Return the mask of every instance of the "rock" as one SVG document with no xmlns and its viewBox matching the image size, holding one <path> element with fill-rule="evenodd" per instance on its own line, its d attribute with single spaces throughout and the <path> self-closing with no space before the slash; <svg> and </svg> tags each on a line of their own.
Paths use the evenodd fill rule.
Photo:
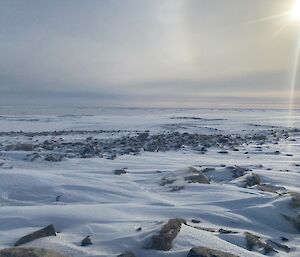
<svg viewBox="0 0 300 257">
<path fill-rule="evenodd" d="M 281 215 L 288 221 L 300 232 L 300 214 L 297 214 L 299 215 L 294 218 L 283 214 Z"/>
<path fill-rule="evenodd" d="M 57 195 L 55 199 L 57 203 L 58 202 L 59 202 L 62 196 L 63 195 Z"/>
<path fill-rule="evenodd" d="M 191 249 L 188 254 L 187 257 L 237 257 L 239 256 L 230 253 L 217 250 L 208 248 L 206 247 L 195 247 Z"/>
<path fill-rule="evenodd" d="M 62 156 L 57 154 L 50 154 L 46 156 L 44 160 L 46 161 L 53 162 L 58 162 L 62 161 Z"/>
<path fill-rule="evenodd" d="M 90 237 L 91 236 L 86 236 L 81 242 L 81 246 L 86 247 L 84 246 L 92 245 L 92 243 Z"/>
<path fill-rule="evenodd" d="M 124 169 L 116 169 L 114 172 L 115 175 L 118 175 L 127 174 L 127 171 Z"/>
<path fill-rule="evenodd" d="M 1 250 L 0 251 L 0 257 L 67 257 L 53 251 L 39 248 L 21 248 L 17 247 L 19 248 L 9 248 Z"/>
<path fill-rule="evenodd" d="M 260 185 L 261 181 L 260 177 L 255 173 L 252 173 L 252 174 L 246 177 L 246 181 L 244 187 L 250 187 L 256 185 Z"/>
<path fill-rule="evenodd" d="M 280 193 L 288 191 L 285 189 L 287 188 L 274 186 L 270 184 L 260 184 L 259 186 L 258 184 L 258 189 L 262 190 L 261 191 L 273 193 L 277 193 L 281 192 Z"/>
<path fill-rule="evenodd" d="M 281 235 L 280 240 L 284 242 L 288 242 L 289 240 L 289 239 L 283 236 L 282 237 Z"/>
<path fill-rule="evenodd" d="M 226 150 L 222 150 L 217 152 L 220 154 L 228 154 L 228 151 Z"/>
<path fill-rule="evenodd" d="M 184 186 L 171 186 L 170 188 L 170 192 L 176 192 L 184 189 Z"/>
<path fill-rule="evenodd" d="M 287 246 L 282 244 L 269 239 L 268 241 L 267 239 L 267 244 L 271 245 L 278 249 L 282 250 L 286 252 L 290 252 L 291 249 Z"/>
<path fill-rule="evenodd" d="M 298 193 L 293 192 L 292 194 L 291 192 L 291 198 L 290 207 L 293 208 L 299 208 L 300 206 L 300 194 Z"/>
<path fill-rule="evenodd" d="M 137 137 L 138 140 L 144 141 L 148 139 L 149 137 L 149 133 L 147 132 L 143 132 L 145 133 L 140 133 Z"/>
<path fill-rule="evenodd" d="M 8 145 L 5 149 L 11 151 L 34 151 L 34 150 L 36 146 L 32 144 L 27 144 L 23 143 L 25 144 Z"/>
<path fill-rule="evenodd" d="M 192 183 L 211 184 L 210 183 L 210 182 L 208 178 L 200 171 L 196 171 L 199 173 L 197 175 L 193 175 L 185 177 L 184 179 L 189 182 Z"/>
<path fill-rule="evenodd" d="M 202 222 L 200 220 L 192 219 L 191 222 L 197 224 Z"/>
<path fill-rule="evenodd" d="M 171 249 L 172 247 L 172 241 L 174 240 L 181 229 L 181 225 L 186 223 L 186 221 L 182 219 L 176 218 L 178 219 L 170 219 L 162 228 L 159 234 L 160 235 L 156 235 L 152 236 L 151 241 L 143 247 L 146 249 L 151 249 L 167 251 Z"/>
<path fill-rule="evenodd" d="M 221 230 L 220 228 L 218 232 L 221 234 L 234 234 L 239 233 L 234 231 L 223 229 L 221 227 Z"/>
<path fill-rule="evenodd" d="M 116 257 L 137 257 L 131 252 L 128 252 L 121 254 Z"/>
<path fill-rule="evenodd" d="M 176 180 L 175 178 L 169 178 L 163 177 L 160 184 L 162 186 L 173 184 Z"/>
<path fill-rule="evenodd" d="M 275 252 L 277 252 L 270 244 L 263 242 L 259 236 L 252 234 L 248 232 L 245 232 L 246 246 L 247 250 L 251 251 L 255 249 L 255 247 L 262 248 L 264 249 L 264 254 L 267 254 L 274 251 Z"/>
<path fill-rule="evenodd" d="M 36 239 L 37 239 L 49 236 L 56 236 L 56 234 L 54 226 L 52 224 L 45 227 L 44 228 L 27 235 L 19 239 L 14 245 L 14 246 L 18 246 L 32 241 Z"/>
<path fill-rule="evenodd" d="M 140 227 L 135 230 L 138 232 L 142 231 L 142 228 Z"/>
<path fill-rule="evenodd" d="M 234 167 L 230 167 L 226 168 L 228 169 L 232 172 L 233 176 L 233 178 L 237 178 L 242 176 L 246 173 L 244 172 L 248 169 L 243 168 L 239 166 L 232 166 Z"/>
</svg>

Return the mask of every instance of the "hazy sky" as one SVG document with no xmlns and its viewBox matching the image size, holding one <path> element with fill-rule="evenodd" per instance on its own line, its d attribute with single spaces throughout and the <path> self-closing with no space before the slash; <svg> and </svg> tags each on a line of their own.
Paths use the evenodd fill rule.
<svg viewBox="0 0 300 257">
<path fill-rule="evenodd" d="M 290 16 L 261 20 L 265 17 L 277 15 L 288 11 L 292 8 L 294 0 L 123 0 L 0 0 L 0 101 L 2 105 L 43 104 L 60 104 L 112 106 L 140 106 L 203 107 L 224 106 L 228 107 L 249 106 L 258 107 L 265 106 L 286 107 L 288 99 L 292 72 L 300 30 L 300 22 L 291 21 Z"/>
</svg>

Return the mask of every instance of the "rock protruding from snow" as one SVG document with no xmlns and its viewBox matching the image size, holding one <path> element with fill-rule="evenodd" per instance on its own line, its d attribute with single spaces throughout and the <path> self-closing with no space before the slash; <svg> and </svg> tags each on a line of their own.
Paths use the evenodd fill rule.
<svg viewBox="0 0 300 257">
<path fill-rule="evenodd" d="M 298 193 L 293 192 L 292 194 L 291 192 L 291 198 L 292 196 L 291 200 L 290 205 L 291 208 L 299 208 L 300 206 L 300 194 Z"/>
<path fill-rule="evenodd" d="M 190 167 L 188 171 L 196 174 L 194 175 L 186 176 L 184 179 L 189 182 L 192 183 L 211 184 L 210 183 L 210 182 L 208 178 L 201 172 L 203 171 L 198 171 L 198 170 L 192 167 Z"/>
<path fill-rule="evenodd" d="M 134 254 L 131 252 L 128 252 L 121 254 L 116 257 L 136 257 L 135 254 Z"/>
<path fill-rule="evenodd" d="M 246 245 L 247 249 L 248 250 L 250 251 L 263 248 L 264 254 L 267 254 L 271 252 L 277 252 L 271 245 L 262 241 L 261 237 L 258 236 L 250 233 L 249 232 L 245 232 Z"/>
<path fill-rule="evenodd" d="M 191 249 L 188 254 L 187 257 L 237 257 L 239 256 L 230 253 L 217 250 L 208 248 L 206 247 L 195 247 Z"/>
<path fill-rule="evenodd" d="M 166 251 L 170 250 L 172 247 L 172 242 L 176 237 L 179 232 L 180 232 L 182 224 L 186 224 L 186 221 L 182 219 L 177 218 L 175 219 L 170 219 L 162 228 L 159 234 L 160 235 L 156 235 L 152 236 L 151 241 L 143 248 L 150 249 L 161 250 Z"/>
<path fill-rule="evenodd" d="M 8 248 L 6 249 L 0 250 L 0 257 L 67 257 L 53 251 L 48 250 L 39 248 Z"/>
<path fill-rule="evenodd" d="M 54 227 L 52 224 L 45 227 L 44 228 L 27 235 L 19 239 L 14 245 L 15 246 L 17 246 L 22 245 L 37 239 L 50 236 L 56 236 L 56 232 Z"/>
<path fill-rule="evenodd" d="M 92 243 L 90 236 L 86 236 L 81 242 L 81 246 L 85 247 L 86 246 L 93 244 Z"/>
<path fill-rule="evenodd" d="M 114 174 L 117 175 L 127 174 L 127 171 L 124 169 L 116 169 L 115 171 L 114 169 Z"/>
<path fill-rule="evenodd" d="M 246 178 L 244 187 L 251 187 L 255 185 L 260 185 L 261 181 L 260 177 L 255 173 L 251 173 L 251 175 L 248 175 Z"/>
</svg>

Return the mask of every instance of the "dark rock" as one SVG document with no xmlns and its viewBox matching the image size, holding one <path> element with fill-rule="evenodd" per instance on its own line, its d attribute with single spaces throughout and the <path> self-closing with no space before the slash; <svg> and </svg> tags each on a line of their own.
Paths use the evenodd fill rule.
<svg viewBox="0 0 300 257">
<path fill-rule="evenodd" d="M 14 244 L 14 246 L 18 246 L 32 241 L 36 239 L 37 239 L 49 236 L 56 236 L 56 234 L 54 226 L 51 224 L 40 230 L 36 231 L 21 238 Z"/>
<path fill-rule="evenodd" d="M 142 231 L 142 228 L 140 227 L 135 230 L 138 232 Z"/>
<path fill-rule="evenodd" d="M 246 181 L 244 187 L 250 187 L 256 185 L 260 185 L 261 181 L 260 177 L 255 173 L 252 173 L 252 174 L 246 177 Z"/>
<path fill-rule="evenodd" d="M 81 246 L 84 246 L 82 247 L 87 246 L 92 244 L 90 237 L 91 236 L 86 236 L 81 242 Z"/>
<path fill-rule="evenodd" d="M 218 250 L 212 249 L 205 247 L 195 247 L 191 249 L 188 254 L 187 257 L 238 257 L 238 256 L 227 252 L 223 252 Z"/>
<path fill-rule="evenodd" d="M 116 257 L 137 257 L 131 252 L 128 252 L 121 254 Z"/>
<path fill-rule="evenodd" d="M 56 196 L 56 202 L 59 202 L 62 196 L 63 195 L 60 195 Z"/>
<path fill-rule="evenodd" d="M 162 228 L 159 234 L 160 235 L 155 235 L 153 236 L 148 244 L 146 244 L 144 248 L 149 249 L 161 250 L 166 251 L 170 250 L 172 247 L 172 241 L 174 240 L 181 229 L 181 225 L 186 223 L 186 221 L 182 219 L 176 218 L 178 219 L 170 219 Z"/>
<path fill-rule="evenodd" d="M 281 235 L 280 240 L 284 242 L 288 242 L 290 240 L 287 238 L 282 236 Z"/>
<path fill-rule="evenodd" d="M 236 234 L 237 232 L 229 230 L 223 229 L 221 227 L 221 230 L 220 228 L 218 232 L 221 234 Z"/>
<path fill-rule="evenodd" d="M 39 248 L 21 248 L 17 247 L 19 248 L 9 248 L 1 250 L 0 251 L 0 257 L 67 257 L 53 251 Z"/>
<path fill-rule="evenodd" d="M 118 175 L 127 174 L 127 171 L 124 169 L 116 169 L 114 172 L 115 175 Z"/>
<path fill-rule="evenodd" d="M 228 151 L 226 150 L 220 150 L 222 151 L 218 151 L 218 153 L 223 154 L 228 154 Z"/>
<path fill-rule="evenodd" d="M 202 222 L 200 220 L 192 219 L 191 222 L 197 224 Z"/>
</svg>

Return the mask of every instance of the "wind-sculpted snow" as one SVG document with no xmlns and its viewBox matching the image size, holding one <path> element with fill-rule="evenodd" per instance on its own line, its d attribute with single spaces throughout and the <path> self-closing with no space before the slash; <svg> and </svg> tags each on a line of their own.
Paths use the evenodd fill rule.
<svg viewBox="0 0 300 257">
<path fill-rule="evenodd" d="M 300 196 L 299 182 L 300 178 L 300 129 L 285 127 L 282 121 L 269 113 L 237 111 L 213 111 L 202 113 L 181 110 L 158 113 L 152 110 L 133 114 L 123 110 L 123 119 L 116 120 L 109 116 L 52 116 L 4 117 L 2 121 L 14 129 L 17 123 L 27 125 L 16 130 L 4 129 L 0 133 L 0 249 L 11 248 L 0 253 L 15 252 L 19 255 L 18 248 L 12 248 L 16 242 L 22 242 L 21 251 L 28 248 L 38 252 L 37 248 L 52 250 L 63 256 L 76 257 L 102 257 L 123 256 L 134 257 L 238 256 L 242 257 L 269 256 L 299 257 L 300 253 Z M 49 224 L 53 224 L 54 233 L 40 235 Z M 29 123 L 34 124 L 31 131 Z M 246 113 L 251 119 L 245 118 Z"/>
</svg>

